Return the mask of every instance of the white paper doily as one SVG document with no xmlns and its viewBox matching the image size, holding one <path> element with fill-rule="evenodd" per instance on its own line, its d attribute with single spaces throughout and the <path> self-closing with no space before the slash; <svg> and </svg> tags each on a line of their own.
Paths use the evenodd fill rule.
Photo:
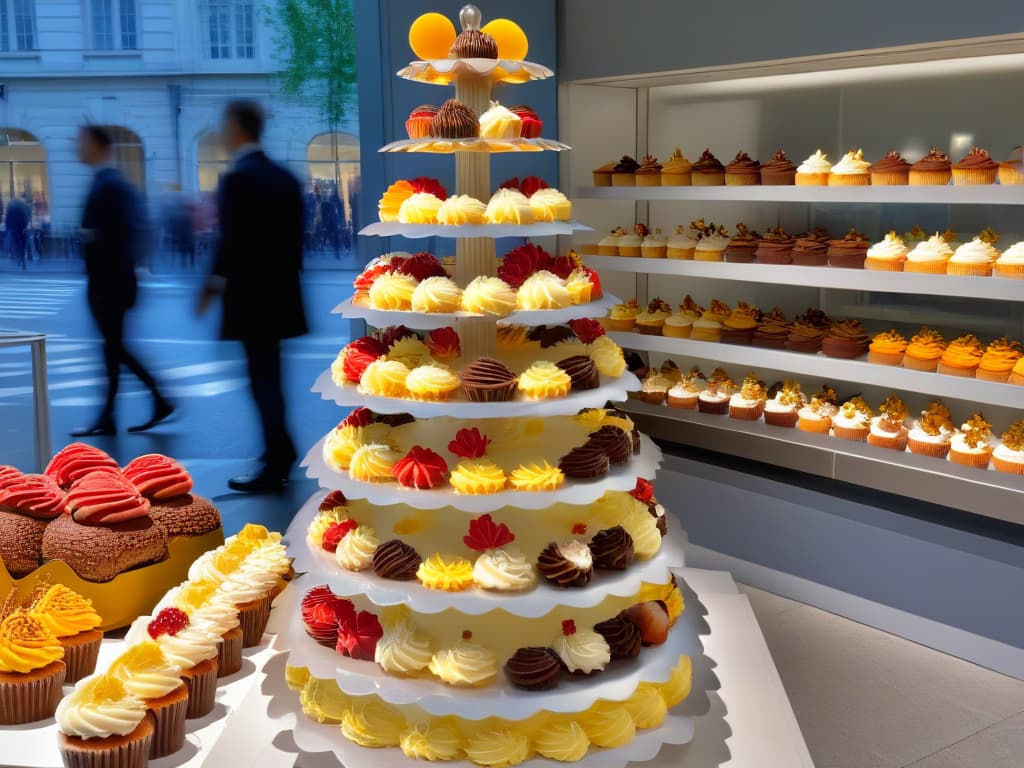
<svg viewBox="0 0 1024 768">
<path fill-rule="evenodd" d="M 466 318 L 490 318 L 499 324 L 511 324 L 527 326 L 560 325 L 579 318 L 594 318 L 604 316 L 613 305 L 621 302 L 616 296 L 606 294 L 601 298 L 585 304 L 575 305 L 563 309 L 541 310 L 516 310 L 505 316 L 480 315 L 466 312 L 449 313 L 426 313 L 398 310 L 382 310 L 353 304 L 351 298 L 340 303 L 332 312 L 346 318 L 365 320 L 368 324 L 378 328 L 401 324 L 416 330 L 430 330 L 454 325 L 456 320 Z"/>
<path fill-rule="evenodd" d="M 459 59 L 417 60 L 398 71 L 397 75 L 401 78 L 434 84 L 448 85 L 462 73 L 480 76 L 490 76 L 497 82 L 505 81 L 515 83 L 549 78 L 554 76 L 554 71 L 542 65 L 525 61 L 476 58 Z"/>
<path fill-rule="evenodd" d="M 369 225 L 360 230 L 359 235 L 387 237 L 398 236 L 414 239 L 431 237 L 454 238 L 520 238 L 558 236 L 567 236 L 579 231 L 592 231 L 592 229 L 575 221 L 567 222 L 544 222 L 525 225 L 505 224 L 461 225 L 419 224 L 405 224 L 397 222 L 377 222 Z"/>
<path fill-rule="evenodd" d="M 456 152 L 475 152 L 492 153 L 554 151 L 568 151 L 572 148 L 559 141 L 541 138 L 489 138 L 474 137 L 459 139 L 445 139 L 433 138 L 411 139 L 395 141 L 380 148 L 379 153 L 421 153 L 448 154 Z"/>
</svg>

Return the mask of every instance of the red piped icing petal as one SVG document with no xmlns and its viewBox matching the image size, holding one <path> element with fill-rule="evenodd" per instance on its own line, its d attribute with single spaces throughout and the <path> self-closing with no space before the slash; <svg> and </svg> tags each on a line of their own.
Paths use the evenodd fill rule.
<svg viewBox="0 0 1024 768">
<path fill-rule="evenodd" d="M 2 489 L 24 476 L 22 472 L 13 466 L 5 465 L 0 465 L 0 489 Z"/>
<path fill-rule="evenodd" d="M 358 527 L 358 522 L 348 519 L 339 522 L 331 523 L 323 534 L 321 546 L 325 551 L 334 553 L 342 539 Z"/>
<path fill-rule="evenodd" d="M 418 446 L 414 446 L 407 455 L 397 462 L 392 469 L 392 474 L 398 483 L 404 487 L 420 489 L 431 489 L 441 484 L 448 469 L 447 464 L 443 458 L 431 449 Z"/>
<path fill-rule="evenodd" d="M 343 353 L 343 371 L 346 379 L 351 382 L 356 383 L 360 381 L 362 374 L 370 364 L 386 353 L 387 347 L 376 338 L 367 336 L 356 340 L 346 346 Z"/>
<path fill-rule="evenodd" d="M 446 277 L 447 273 L 439 260 L 428 252 L 419 252 L 401 262 L 396 271 L 411 276 L 421 282 L 429 277 L 435 276 Z"/>
<path fill-rule="evenodd" d="M 40 519 L 53 519 L 64 512 L 66 501 L 65 494 L 53 479 L 45 475 L 21 475 L 20 477 L 11 479 L 5 487 L 0 488 L 0 507 L 23 515 Z"/>
<path fill-rule="evenodd" d="M 641 478 L 637 478 L 637 482 L 635 488 L 629 493 L 636 499 L 644 503 L 650 502 L 654 497 L 653 485 L 645 479 Z"/>
<path fill-rule="evenodd" d="M 423 176 L 408 180 L 416 193 L 426 193 L 433 194 L 442 201 L 447 198 L 447 193 L 445 189 L 437 179 Z"/>
<path fill-rule="evenodd" d="M 347 500 L 343 493 L 336 489 L 329 492 L 319 505 L 319 511 L 327 511 L 339 507 L 343 507 L 347 506 Z"/>
<path fill-rule="evenodd" d="M 383 633 L 381 625 L 377 616 L 367 611 L 360 611 L 355 618 L 338 627 L 336 650 L 343 655 L 349 656 L 354 659 L 359 659 L 373 661 L 375 654 L 375 648 Z"/>
<path fill-rule="evenodd" d="M 54 479 L 58 485 L 65 489 L 69 487 L 78 479 L 95 469 L 107 467 L 117 469 L 119 464 L 103 450 L 87 444 L 78 442 L 70 444 L 56 454 L 51 460 L 43 473 Z"/>
<path fill-rule="evenodd" d="M 549 188 L 548 183 L 538 176 L 532 175 L 522 179 L 519 188 L 522 193 L 528 197 L 530 197 L 539 190 Z"/>
<path fill-rule="evenodd" d="M 311 589 L 302 600 L 302 619 L 307 634 L 322 646 L 333 647 L 337 643 L 339 627 L 356 621 L 356 611 L 352 602 L 333 594 L 326 586 Z"/>
<path fill-rule="evenodd" d="M 562 279 L 567 279 L 574 270 L 581 266 L 579 259 L 572 255 L 566 255 L 553 259 L 547 269 Z"/>
<path fill-rule="evenodd" d="M 585 272 L 592 285 L 591 296 L 592 301 L 596 301 L 604 297 L 598 272 L 592 268 L 584 267 Z"/>
<path fill-rule="evenodd" d="M 461 341 L 455 329 L 449 326 L 433 330 L 426 336 L 425 343 L 432 356 L 442 360 L 457 357 L 461 354 Z"/>
<path fill-rule="evenodd" d="M 520 191 L 520 181 L 517 175 L 506 180 L 499 185 L 497 189 L 509 189 L 513 190 Z"/>
<path fill-rule="evenodd" d="M 605 335 L 605 330 L 601 323 L 591 318 L 578 318 L 569 321 L 568 325 L 580 340 L 585 344 L 590 344 L 601 336 Z"/>
<path fill-rule="evenodd" d="M 192 478 L 182 465 L 174 459 L 161 454 L 146 454 L 131 461 L 123 470 L 124 474 L 144 496 L 152 501 L 161 501 L 190 493 L 193 487 Z"/>
<path fill-rule="evenodd" d="M 487 446 L 490 442 L 490 438 L 482 434 L 477 427 L 459 429 L 454 440 L 450 441 L 448 448 L 450 452 L 463 458 L 472 459 L 481 458 L 486 454 Z"/>
<path fill-rule="evenodd" d="M 143 517 L 149 514 L 151 504 L 120 471 L 115 469 L 100 469 L 92 472 L 77 480 L 67 494 L 66 508 L 75 521 L 87 525 L 109 525 Z"/>
<path fill-rule="evenodd" d="M 316 605 L 337 599 L 334 594 L 328 586 L 325 584 L 309 589 L 301 600 L 300 608 L 303 619 L 305 621 L 309 613 Z"/>
<path fill-rule="evenodd" d="M 478 551 L 484 551 L 501 547 L 515 540 L 515 536 L 505 523 L 498 524 L 494 522 L 490 514 L 485 514 L 469 522 L 469 534 L 463 537 L 464 543 L 471 549 Z"/>
<path fill-rule="evenodd" d="M 346 426 L 363 427 L 367 426 L 375 422 L 376 418 L 374 413 L 370 409 L 363 407 L 357 407 L 343 420 L 339 423 L 338 428 L 342 428 Z"/>
<path fill-rule="evenodd" d="M 538 271 L 548 268 L 552 261 L 550 254 L 542 248 L 533 244 L 527 244 L 516 248 L 506 254 L 498 268 L 498 277 L 517 290 L 527 278 Z"/>
<path fill-rule="evenodd" d="M 403 325 L 398 325 L 376 330 L 372 337 L 378 340 L 383 346 L 386 352 L 396 342 L 406 337 L 413 336 L 418 336 L 415 332 Z"/>
</svg>

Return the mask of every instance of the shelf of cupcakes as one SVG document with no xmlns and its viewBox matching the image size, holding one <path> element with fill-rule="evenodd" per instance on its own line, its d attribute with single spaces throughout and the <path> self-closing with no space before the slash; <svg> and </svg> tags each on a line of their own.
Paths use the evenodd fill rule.
<svg viewBox="0 0 1024 768">
<path fill-rule="evenodd" d="M 360 500 L 347 500 L 337 489 L 326 496 L 304 532 L 313 571 L 328 578 L 331 587 L 344 595 L 365 594 L 377 605 L 403 604 L 421 613 L 436 613 L 452 608 L 474 616 L 500 607 L 518 616 L 533 618 L 546 614 L 554 603 L 574 607 L 592 607 L 610 596 L 632 595 L 642 584 L 662 577 L 666 569 L 684 564 L 681 550 L 670 545 L 662 557 L 662 541 L 668 526 L 664 508 L 654 499 L 651 484 L 640 478 L 632 492 L 609 492 L 589 507 L 562 505 L 534 511 L 504 509 L 474 517 L 460 524 L 465 533 L 458 542 L 459 522 L 444 531 L 404 504 L 385 508 Z M 450 509 L 440 512 L 465 520 L 465 512 Z M 380 534 L 390 530 L 396 537 L 380 543 Z M 506 595 L 531 596 L 509 603 Z M 406 582 L 418 582 L 420 589 L 410 589 Z M 560 541 L 551 541 L 561 530 L 565 534 Z M 432 552 L 425 559 L 420 552 Z"/>
<path fill-rule="evenodd" d="M 607 308 L 597 272 L 585 266 L 575 252 L 556 258 L 537 245 L 525 244 L 506 253 L 499 261 L 496 277 L 479 276 L 463 288 L 452 279 L 443 261 L 429 253 L 392 252 L 372 260 L 353 281 L 354 296 L 335 310 L 346 317 L 359 317 L 379 327 L 400 321 L 411 324 L 426 323 L 432 328 L 457 318 L 492 316 L 523 325 L 537 325 L 566 321 L 576 317 L 593 316 L 599 307 Z"/>
<path fill-rule="evenodd" d="M 657 297 L 644 310 L 633 301 L 614 307 L 602 321 L 622 347 L 716 359 L 724 363 L 763 366 L 804 375 L 821 376 L 934 394 L 946 397 L 1013 407 L 1019 405 L 1020 391 L 1009 385 L 1024 385 L 1024 360 L 1021 343 L 1003 337 L 986 344 L 969 332 L 947 342 L 940 332 L 924 326 L 908 338 L 895 329 L 871 334 L 856 320 L 838 320 L 813 307 L 790 321 L 779 306 L 766 314 L 742 300 L 734 309 L 715 298 L 706 310 L 687 295 L 677 309 Z"/>
<path fill-rule="evenodd" d="M 498 359 L 483 357 L 473 360 L 462 360 L 459 334 L 451 327 L 437 328 L 422 336 L 403 326 L 391 326 L 355 340 L 342 349 L 330 369 L 318 381 L 313 389 L 345 406 L 364 405 L 387 412 L 405 412 L 427 416 L 449 414 L 457 403 L 460 411 L 480 417 L 573 413 L 587 405 L 597 406 L 637 386 L 635 378 L 627 372 L 623 353 L 597 321 L 584 317 L 562 326 L 498 326 Z"/>
<path fill-rule="evenodd" d="M 772 427 L 791 428 L 844 440 L 867 443 L 876 447 L 934 457 L 967 467 L 993 470 L 1015 475 L 1024 475 L 1024 419 L 1009 425 L 998 442 L 993 436 L 992 427 L 981 413 L 974 413 L 957 427 L 947 407 L 940 401 L 930 402 L 917 420 L 909 422 L 907 407 L 896 393 L 892 393 L 875 410 L 859 395 L 838 404 L 835 389 L 827 386 L 809 398 L 795 381 L 776 382 L 769 390 L 753 371 L 737 386 L 723 368 L 717 368 L 707 377 L 696 367 L 684 374 L 670 360 L 645 378 L 640 399 L 651 404 L 665 403 L 669 407 L 749 421 L 762 421 Z"/>
<path fill-rule="evenodd" d="M 507 108 L 492 100 L 489 108 L 478 117 L 473 109 L 455 99 L 448 99 L 439 107 L 428 104 L 419 105 L 410 114 L 405 123 L 408 139 L 393 142 L 381 148 L 379 152 L 421 152 L 432 153 L 477 152 L 495 153 L 519 151 L 570 150 L 569 146 L 560 142 L 541 138 L 542 122 L 535 111 L 524 104 Z"/>
<path fill-rule="evenodd" d="M 810 267 L 832 267 L 890 273 L 909 273 L 958 277 L 999 277 L 1024 279 L 1024 241 L 1017 242 L 1002 252 L 995 247 L 1001 236 L 990 227 L 958 243 L 958 235 L 950 230 L 930 236 L 918 226 L 900 236 L 893 229 L 875 243 L 854 228 L 841 238 L 835 238 L 823 227 L 793 236 L 780 227 L 771 227 L 758 234 L 739 222 L 734 235 L 724 226 L 698 219 L 685 226 L 679 225 L 671 236 L 665 237 L 658 229 L 652 234 L 644 224 L 636 224 L 629 233 L 623 227 L 616 227 L 598 241 L 582 245 L 583 256 L 640 257 L 646 259 L 641 267 L 634 261 L 600 262 L 629 271 L 654 271 L 672 274 L 727 277 L 698 266 L 698 262 Z M 862 273 L 851 273 L 829 278 L 819 270 L 793 273 L 817 286 L 823 280 L 854 290 L 862 284 L 873 286 L 880 282 Z M 682 263 L 668 267 L 652 266 L 654 259 L 666 259 Z M 750 271 L 744 268 L 733 273 L 733 279 L 748 280 Z M 760 277 L 778 281 L 783 274 L 765 271 Z M 898 277 L 889 290 L 896 290 L 903 285 Z M 1002 294 L 1011 297 L 1016 291 L 1015 286 Z M 905 290 L 914 284 L 908 281 Z"/>
<path fill-rule="evenodd" d="M 985 150 L 974 147 L 955 164 L 935 147 L 912 165 L 893 150 L 874 163 L 865 160 L 861 149 L 851 149 L 834 166 L 820 148 L 797 167 L 781 149 L 763 165 L 741 150 L 726 166 L 707 148 L 695 162 L 690 162 L 678 148 L 664 165 L 650 154 L 638 162 L 628 155 L 593 170 L 593 189 L 580 189 L 577 196 L 634 199 L 749 200 L 808 202 L 887 202 L 1024 204 L 1021 147 L 1016 148 L 1006 162 L 996 163 Z"/>
<path fill-rule="evenodd" d="M 449 195 L 437 179 L 418 177 L 410 180 L 399 180 L 389 186 L 378 203 L 379 222 L 364 228 L 360 233 L 366 235 L 420 237 L 488 237 L 561 235 L 588 228 L 571 220 L 572 204 L 566 196 L 537 177 L 515 178 L 504 181 L 487 203 L 467 195 Z"/>
<path fill-rule="evenodd" d="M 218 680 L 242 670 L 242 649 L 261 642 L 273 600 L 285 588 L 291 567 L 279 537 L 261 526 L 246 525 L 241 532 L 195 562 L 186 581 L 166 594 L 150 615 L 137 618 L 107 668 L 81 679 L 56 707 L 58 746 L 66 765 L 116 765 L 145 766 L 149 760 L 173 755 L 185 746 L 186 720 L 204 717 L 214 709 Z"/>
</svg>

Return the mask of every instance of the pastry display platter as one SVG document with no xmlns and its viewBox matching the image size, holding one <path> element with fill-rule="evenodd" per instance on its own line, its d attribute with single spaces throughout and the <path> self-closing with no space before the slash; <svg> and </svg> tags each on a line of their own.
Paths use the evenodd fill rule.
<svg viewBox="0 0 1024 768">
<path fill-rule="evenodd" d="M 554 76 L 554 72 L 545 66 L 527 61 L 477 58 L 418 60 L 397 71 L 397 75 L 402 78 L 432 84 L 449 85 L 461 75 L 487 77 L 497 82 L 521 83 L 530 80 L 548 79 Z"/>
<path fill-rule="evenodd" d="M 399 140 L 381 147 L 377 152 L 386 153 L 416 153 L 449 154 L 455 152 L 477 152 L 493 154 L 511 152 L 567 151 L 572 148 L 562 142 L 541 138 L 532 139 L 522 138 L 493 138 L 471 137 L 459 139 L 428 138 Z"/>
<path fill-rule="evenodd" d="M 568 222 L 545 222 L 521 225 L 513 224 L 450 225 L 430 224 L 405 224 L 398 222 L 377 222 L 364 227 L 358 234 L 365 236 L 393 237 L 398 236 L 414 239 L 431 237 L 454 238 L 520 238 L 570 235 L 580 231 L 592 231 L 591 228 L 573 220 Z"/>
</svg>

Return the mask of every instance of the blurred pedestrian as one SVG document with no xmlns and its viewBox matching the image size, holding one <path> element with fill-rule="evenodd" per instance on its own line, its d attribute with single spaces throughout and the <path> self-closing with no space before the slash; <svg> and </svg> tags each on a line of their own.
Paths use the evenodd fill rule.
<svg viewBox="0 0 1024 768">
<path fill-rule="evenodd" d="M 125 314 L 135 305 L 137 290 L 135 269 L 142 237 L 142 203 L 133 187 L 111 163 L 112 135 L 100 126 L 86 125 L 79 130 L 77 148 L 79 160 L 93 169 L 94 174 L 83 211 L 81 235 L 88 282 L 88 305 L 104 341 L 104 354 L 108 383 L 105 405 L 93 426 L 73 431 L 72 436 L 94 436 L 115 434 L 114 408 L 122 363 L 149 389 L 153 397 L 153 415 L 147 422 L 129 428 L 128 432 L 139 432 L 151 428 L 171 415 L 175 409 L 161 394 L 154 378 L 124 345 Z"/>
<path fill-rule="evenodd" d="M 16 197 L 12 197 L 6 210 L 5 223 L 5 228 L 10 256 L 16 267 L 26 270 L 26 254 L 28 242 L 27 233 L 31 220 L 31 209 L 24 201 Z"/>
<path fill-rule="evenodd" d="M 260 105 L 249 101 L 233 101 L 226 106 L 222 123 L 223 142 L 233 155 L 232 165 L 221 180 L 218 196 L 220 235 L 213 273 L 198 303 L 202 314 L 216 295 L 223 296 L 221 337 L 241 341 L 246 355 L 252 395 L 260 415 L 265 448 L 260 469 L 253 474 L 231 479 L 228 486 L 237 491 L 257 493 L 280 490 L 286 483 L 290 469 L 298 455 L 287 429 L 282 385 L 281 340 L 307 333 L 300 281 L 303 252 L 304 200 L 300 183 L 288 170 L 268 159 L 260 144 L 265 122 Z"/>
</svg>

